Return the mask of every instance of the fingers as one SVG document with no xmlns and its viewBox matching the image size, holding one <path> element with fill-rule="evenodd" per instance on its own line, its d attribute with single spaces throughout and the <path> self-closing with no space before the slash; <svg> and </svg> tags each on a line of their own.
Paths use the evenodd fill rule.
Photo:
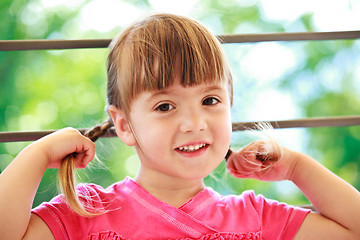
<svg viewBox="0 0 360 240">
<path fill-rule="evenodd" d="M 79 131 L 75 129 L 70 129 L 75 131 L 77 132 L 73 134 L 76 135 L 72 137 L 74 137 L 75 150 L 72 152 L 74 162 L 77 168 L 85 168 L 90 161 L 94 158 L 95 154 L 95 143 L 88 138 L 82 135 Z"/>
<path fill-rule="evenodd" d="M 67 156 L 72 155 L 73 160 L 77 167 L 84 168 L 93 158 L 95 154 L 95 143 L 88 138 L 84 136 L 77 130 L 73 128 L 65 128 L 49 135 L 40 140 L 39 141 L 40 150 L 47 156 L 48 162 L 48 168 L 59 168 L 63 159 Z"/>
<path fill-rule="evenodd" d="M 91 141 L 87 144 L 86 142 L 83 146 L 83 149 L 80 149 L 73 153 L 73 159 L 75 164 L 77 168 L 85 168 L 90 161 L 94 158 L 95 154 L 95 144 Z M 87 141 L 86 139 L 85 141 Z"/>
<path fill-rule="evenodd" d="M 271 163 L 267 162 L 267 157 L 269 154 L 269 150 L 267 150 L 265 144 L 267 143 L 263 141 L 254 141 L 242 149 L 238 152 L 234 152 L 229 158 L 227 162 L 227 166 L 230 173 L 236 177 L 243 178 L 258 178 L 257 175 L 261 172 L 263 172 L 269 168 Z"/>
</svg>

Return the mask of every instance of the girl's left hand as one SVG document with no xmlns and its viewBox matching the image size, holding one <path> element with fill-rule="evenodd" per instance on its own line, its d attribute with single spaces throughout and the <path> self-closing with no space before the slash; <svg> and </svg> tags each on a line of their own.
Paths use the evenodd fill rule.
<svg viewBox="0 0 360 240">
<path fill-rule="evenodd" d="M 277 181 L 286 180 L 291 178 L 291 174 L 296 164 L 295 165 L 296 160 L 294 152 L 274 142 L 270 142 L 258 140 L 251 143 L 240 150 L 231 154 L 227 161 L 227 167 L 230 173 L 231 174 L 238 178 L 251 178 L 266 181 Z"/>
</svg>

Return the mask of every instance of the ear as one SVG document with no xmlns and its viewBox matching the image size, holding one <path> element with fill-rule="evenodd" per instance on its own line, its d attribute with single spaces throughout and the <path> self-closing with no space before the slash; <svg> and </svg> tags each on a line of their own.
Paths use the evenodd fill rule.
<svg viewBox="0 0 360 240">
<path fill-rule="evenodd" d="M 136 144 L 136 140 L 133 134 L 129 125 L 129 123 L 125 116 L 124 112 L 115 106 L 114 105 L 110 105 L 108 109 L 110 115 L 114 124 L 115 129 L 118 136 L 125 144 L 129 146 L 133 146 Z"/>
</svg>

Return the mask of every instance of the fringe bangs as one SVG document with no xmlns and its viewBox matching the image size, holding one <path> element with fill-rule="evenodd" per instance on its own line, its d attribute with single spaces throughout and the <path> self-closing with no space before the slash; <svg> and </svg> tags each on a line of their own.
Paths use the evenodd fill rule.
<svg viewBox="0 0 360 240">
<path fill-rule="evenodd" d="M 155 15 L 125 31 L 112 50 L 114 57 L 108 61 L 108 69 L 111 64 L 115 64 L 114 70 L 117 70 L 116 78 L 119 94 L 114 93 L 114 97 L 118 98 L 115 102 L 119 103 L 118 107 L 122 108 L 125 111 L 129 111 L 129 103 L 138 96 L 141 92 L 159 90 L 168 87 L 174 83 L 175 76 L 180 73 L 181 84 L 185 87 L 197 85 L 203 83 L 221 82 L 225 81 L 229 82 L 231 93 L 232 91 L 232 78 L 219 42 L 211 33 L 198 23 L 189 19 L 172 15 Z"/>
</svg>

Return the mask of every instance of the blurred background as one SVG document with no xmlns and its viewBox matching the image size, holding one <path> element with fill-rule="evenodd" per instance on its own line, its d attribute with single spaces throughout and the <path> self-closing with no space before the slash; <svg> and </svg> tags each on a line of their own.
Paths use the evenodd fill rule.
<svg viewBox="0 0 360 240">
<path fill-rule="evenodd" d="M 33 39 L 85 39 L 112 38 L 125 27 L 137 19 L 151 13 L 168 12 L 189 16 L 196 19 L 217 35 L 225 34 L 360 30 L 360 0 L 313 1 L 259 0 L 184 0 L 180 1 L 146 0 L 1 0 L 0 5 L 0 40 Z M 244 44 L 223 44 L 235 79 L 234 88 L 233 122 L 244 121 L 282 120 L 311 117 L 360 115 L 360 40 L 330 40 L 328 41 L 275 42 Z M 51 50 L 0 52 L 0 131 L 21 131 L 59 129 L 68 126 L 84 128 L 100 123 L 108 117 L 105 112 L 106 72 L 105 66 L 108 49 L 82 49 L 78 50 Z M 360 190 L 360 126 L 351 127 L 273 130 L 273 134 L 286 147 L 309 154 Z M 127 147 L 117 138 L 108 138 L 97 141 L 97 156 L 100 161 L 94 161 L 89 168 L 79 173 L 80 182 L 93 182 L 105 187 L 128 176 L 135 176 L 138 166 L 138 160 L 134 149 Z M 306 204 L 306 200 L 291 182 L 266 183 L 254 180 L 237 180 L 227 174 L 223 163 L 206 180 L 207 184 L 223 194 L 238 194 L 247 189 L 254 189 L 256 193 L 292 204 Z M 43 179 L 33 206 L 49 200 L 57 193 L 56 182 L 56 170 L 48 169 Z M 4 170 L 11 161 L 29 142 L 0 143 L 0 171 Z M 243 132 L 237 132 L 233 134 L 232 148 L 240 148 L 256 138 Z"/>
</svg>

